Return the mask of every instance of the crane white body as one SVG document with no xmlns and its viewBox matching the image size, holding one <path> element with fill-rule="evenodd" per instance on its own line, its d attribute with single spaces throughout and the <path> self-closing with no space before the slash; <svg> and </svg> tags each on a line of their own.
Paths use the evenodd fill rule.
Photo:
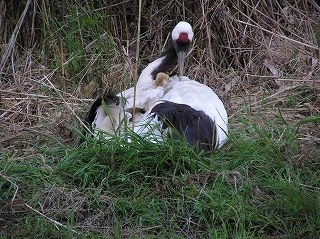
<svg viewBox="0 0 320 239">
<path fill-rule="evenodd" d="M 171 82 L 168 85 L 165 90 L 162 99 L 155 103 L 155 105 L 165 102 L 172 102 L 178 104 L 189 106 L 193 109 L 197 111 L 201 111 L 210 117 L 215 126 L 215 144 L 214 149 L 220 148 L 227 140 L 228 126 L 228 118 L 226 110 L 222 102 L 212 89 L 207 86 L 183 76 L 183 77 L 174 76 L 170 78 Z M 150 114 L 144 124 L 148 127 L 156 132 L 160 135 L 162 134 L 158 130 L 158 125 L 162 125 L 158 117 L 150 117 Z M 142 130 L 146 133 L 146 128 Z"/>
<path fill-rule="evenodd" d="M 181 22 L 176 25 L 172 32 L 172 43 L 163 53 L 160 57 L 148 65 L 142 72 L 137 82 L 135 96 L 133 87 L 122 92 L 116 96 L 121 100 L 116 104 L 106 104 L 109 108 L 108 113 L 98 100 L 94 104 L 88 113 L 88 119 L 94 118 L 93 122 L 88 121 L 94 129 L 94 131 L 101 130 L 114 134 L 123 121 L 128 123 L 127 127 L 131 128 L 134 123 L 134 131 L 142 135 L 148 135 L 153 134 L 157 135 L 157 140 L 161 140 L 163 133 L 171 130 L 169 126 L 172 125 L 177 129 L 178 133 L 172 133 L 173 137 L 179 137 L 184 135 L 187 141 L 190 146 L 199 145 L 199 150 L 210 151 L 221 147 L 227 141 L 228 125 L 228 119 L 226 110 L 222 102 L 216 94 L 208 87 L 183 75 L 183 66 L 185 57 L 191 45 L 193 34 L 190 24 L 185 22 Z M 179 76 L 170 77 L 169 81 L 162 85 L 157 85 L 156 80 L 156 75 L 160 72 L 165 72 L 178 60 L 179 68 Z M 132 111 L 134 107 L 136 110 L 135 119 L 132 118 Z M 134 96 L 136 97 L 134 106 Z"/>
</svg>

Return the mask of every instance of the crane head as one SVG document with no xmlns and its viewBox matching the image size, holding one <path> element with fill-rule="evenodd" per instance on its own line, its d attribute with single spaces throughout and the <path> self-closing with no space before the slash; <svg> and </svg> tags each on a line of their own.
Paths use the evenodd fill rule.
<svg viewBox="0 0 320 239">
<path fill-rule="evenodd" d="M 193 35 L 194 35 L 190 24 L 184 21 L 180 21 L 175 27 L 172 32 L 172 38 L 173 44 L 177 54 L 178 58 L 179 74 L 179 78 L 183 76 L 184 72 L 184 61 L 187 54 L 190 49 L 192 43 Z"/>
</svg>

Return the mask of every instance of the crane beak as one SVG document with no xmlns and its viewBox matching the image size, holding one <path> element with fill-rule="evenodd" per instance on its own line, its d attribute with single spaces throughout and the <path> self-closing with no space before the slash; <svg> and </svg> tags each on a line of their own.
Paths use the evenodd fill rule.
<svg viewBox="0 0 320 239">
<path fill-rule="evenodd" d="M 179 74 L 178 73 L 179 79 L 181 79 L 181 78 L 184 74 L 184 63 L 186 55 L 186 52 L 185 51 L 181 51 L 177 53 L 178 58 Z"/>
</svg>

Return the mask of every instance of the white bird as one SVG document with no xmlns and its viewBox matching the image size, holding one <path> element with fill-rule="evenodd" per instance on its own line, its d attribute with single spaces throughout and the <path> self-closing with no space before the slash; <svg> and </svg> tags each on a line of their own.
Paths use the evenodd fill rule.
<svg viewBox="0 0 320 239">
<path fill-rule="evenodd" d="M 136 96 L 135 107 L 139 109 L 144 109 L 144 111 L 149 113 L 152 107 L 154 106 L 155 102 L 156 102 L 162 98 L 166 87 L 167 87 L 169 82 L 170 82 L 169 77 L 170 76 L 165 73 L 161 72 L 159 72 L 156 77 L 157 78 L 153 81 L 147 81 L 139 87 L 137 87 L 136 92 Z M 125 106 L 125 111 L 133 112 L 134 96 L 134 88 L 131 88 L 121 93 L 120 94 L 125 97 L 126 101 Z M 120 96 L 119 93 L 118 96 Z"/>
<path fill-rule="evenodd" d="M 193 36 L 192 26 L 188 23 L 183 21 L 176 25 L 172 32 L 172 39 L 171 43 L 159 58 L 149 64 L 141 73 L 138 79 L 136 87 L 136 102 L 135 106 L 133 105 L 134 99 L 134 89 L 133 87 L 120 93 L 116 96 L 107 94 L 98 98 L 93 104 L 87 114 L 85 120 L 88 126 L 93 128 L 93 131 L 103 130 L 110 133 L 115 132 L 115 128 L 118 129 L 119 124 L 124 121 L 127 116 L 130 120 L 133 107 L 136 111 L 134 122 L 135 126 L 135 131 L 140 129 L 139 122 L 144 122 L 154 103 L 162 98 L 167 81 L 162 81 L 162 85 L 157 85 L 157 80 L 156 80 L 158 73 L 166 72 L 178 61 L 180 71 L 179 75 L 183 74 L 184 59 L 190 49 Z M 111 110 L 106 110 L 106 107 L 102 104 L 104 97 L 107 108 L 111 108 Z M 124 99 L 115 101 L 113 97 Z M 114 100 L 109 101 L 110 97 Z"/>
<path fill-rule="evenodd" d="M 178 61 L 179 71 L 179 76 L 183 76 L 184 62 L 185 58 L 191 46 L 193 38 L 193 33 L 191 25 L 184 21 L 180 21 L 175 27 L 172 32 L 172 40 L 166 50 L 162 53 L 160 57 L 148 65 L 141 73 L 137 82 L 137 89 L 144 84 L 149 82 L 153 82 L 156 78 L 157 74 L 160 72 L 167 72 L 170 68 L 172 66 Z"/>
<path fill-rule="evenodd" d="M 148 65 L 142 72 L 138 80 L 136 87 L 136 106 L 137 116 L 135 119 L 135 132 L 142 135 L 149 135 L 150 131 L 160 137 L 165 133 L 169 133 L 174 138 L 178 139 L 185 138 L 187 142 L 190 146 L 195 146 L 195 151 L 211 151 L 220 147 L 227 141 L 228 123 L 228 119 L 226 110 L 222 102 L 214 92 L 210 88 L 183 75 L 185 57 L 191 45 L 193 34 L 190 24 L 180 21 L 172 31 L 172 43 L 163 53 L 160 57 Z M 133 108 L 133 87 L 127 90 L 118 94 L 117 97 L 125 99 L 123 106 L 125 113 L 121 112 L 122 108 L 120 106 L 118 111 L 108 111 L 112 114 L 106 114 L 105 107 L 99 106 L 99 100 L 92 105 L 97 108 L 89 110 L 95 115 L 88 118 L 92 120 L 91 126 L 110 132 L 109 127 L 121 122 L 126 116 L 130 118 Z M 178 59 L 179 71 L 178 76 L 172 77 L 163 84 L 157 85 L 156 75 L 161 72 L 166 72 L 176 61 Z M 118 105 L 122 105 L 119 99 Z"/>
<path fill-rule="evenodd" d="M 100 97 L 94 102 L 86 116 L 86 120 L 93 130 L 93 134 L 97 136 L 100 130 L 113 134 L 117 133 L 122 125 L 131 125 L 132 123 L 133 104 L 134 92 L 133 87 L 120 94 L 126 95 L 125 102 L 122 102 L 123 97 L 115 96 L 111 94 L 105 94 Z M 149 112 L 156 102 L 163 97 L 164 91 L 170 81 L 169 76 L 165 73 L 161 72 L 158 73 L 155 81 L 151 82 L 147 82 L 137 89 L 135 107 L 136 115 L 135 119 L 137 122 L 135 130 L 138 130 L 140 126 L 138 122 L 143 122 L 148 114 L 145 112 Z"/>
<path fill-rule="evenodd" d="M 170 78 L 171 82 L 166 89 L 162 99 L 155 104 L 150 113 L 148 118 L 149 122 L 145 124 L 147 129 L 154 131 L 161 135 L 163 134 L 158 130 L 169 131 L 173 138 L 179 139 L 183 136 L 191 147 L 195 145 L 196 151 L 211 151 L 219 148 L 227 141 L 228 123 L 228 119 L 226 110 L 222 102 L 214 92 L 212 89 L 198 82 L 185 77 L 179 78 L 178 75 Z M 146 133 L 146 128 L 142 130 Z"/>
<path fill-rule="evenodd" d="M 117 134 L 120 125 L 122 125 L 129 115 L 127 112 L 123 111 L 123 104 L 118 96 L 110 94 L 105 94 L 97 98 L 86 115 L 85 121 L 86 127 L 92 129 L 93 136 L 97 137 L 99 135 L 99 131 L 103 131 L 114 135 Z M 84 133 L 87 134 L 87 129 L 84 129 Z"/>
</svg>

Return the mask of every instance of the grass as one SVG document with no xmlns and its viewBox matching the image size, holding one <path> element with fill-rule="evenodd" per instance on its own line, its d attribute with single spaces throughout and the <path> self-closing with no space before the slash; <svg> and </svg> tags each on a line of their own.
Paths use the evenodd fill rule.
<svg viewBox="0 0 320 239">
<path fill-rule="evenodd" d="M 6 159 L 2 164 L 1 202 L 12 209 L 3 215 L 16 220 L 4 220 L 4 231 L 14 236 L 45 237 L 50 235 L 54 237 L 130 238 L 151 237 L 164 238 L 168 237 L 223 238 L 263 238 L 270 237 L 299 238 L 315 238 L 319 232 L 320 198 L 319 188 L 318 155 L 311 159 L 307 166 L 300 166 L 295 161 L 296 151 L 287 148 L 296 146 L 279 140 L 279 133 L 269 137 L 270 131 L 264 131 L 248 125 L 251 129 L 245 128 L 235 134 L 230 134 L 230 143 L 212 155 L 198 155 L 184 144 L 173 141 L 168 143 L 154 144 L 135 135 L 130 135 L 135 139 L 129 143 L 119 137 L 115 137 L 99 142 L 89 139 L 80 145 L 71 147 L 52 139 L 50 143 L 54 146 L 44 150 L 39 148 L 30 155 L 25 152 L 23 157 L 30 160 L 19 159 L 9 154 L 4 155 Z M 285 140 L 293 143 L 297 141 L 296 126 L 289 125 L 287 131 L 291 132 Z M 278 133 L 283 132 L 282 125 L 272 124 L 273 130 Z M 57 226 L 57 221 L 63 225 Z"/>
<path fill-rule="evenodd" d="M 140 136 L 127 132 L 130 142 L 121 137 L 113 136 L 99 141 L 87 138 L 80 144 L 82 126 L 81 122 L 92 101 L 101 90 L 118 92 L 132 86 L 134 82 L 137 4 L 128 0 L 116 4 L 111 1 L 51 1 L 31 2 L 24 17 L 25 2 L 0 3 L 0 19 L 2 23 L 0 45 L 1 55 L 5 55 L 1 61 L 0 110 L 0 238 L 262 238 L 316 238 L 320 233 L 319 116 L 320 112 L 319 66 L 317 62 L 319 51 L 319 15 L 316 8 L 301 1 L 283 1 L 281 6 L 275 1 L 251 3 L 244 2 L 185 1 L 181 4 L 176 1 L 144 3 L 142 10 L 139 71 L 162 53 L 173 25 L 183 18 L 193 25 L 195 36 L 194 47 L 187 60 L 186 75 L 211 87 L 223 101 L 229 114 L 229 139 L 226 145 L 212 154 L 197 154 L 184 143 L 168 139 L 164 142 L 153 143 Z M 20 18 L 24 18 L 22 26 L 14 27 Z M 19 33 L 18 38 L 10 38 L 13 32 Z"/>
</svg>

